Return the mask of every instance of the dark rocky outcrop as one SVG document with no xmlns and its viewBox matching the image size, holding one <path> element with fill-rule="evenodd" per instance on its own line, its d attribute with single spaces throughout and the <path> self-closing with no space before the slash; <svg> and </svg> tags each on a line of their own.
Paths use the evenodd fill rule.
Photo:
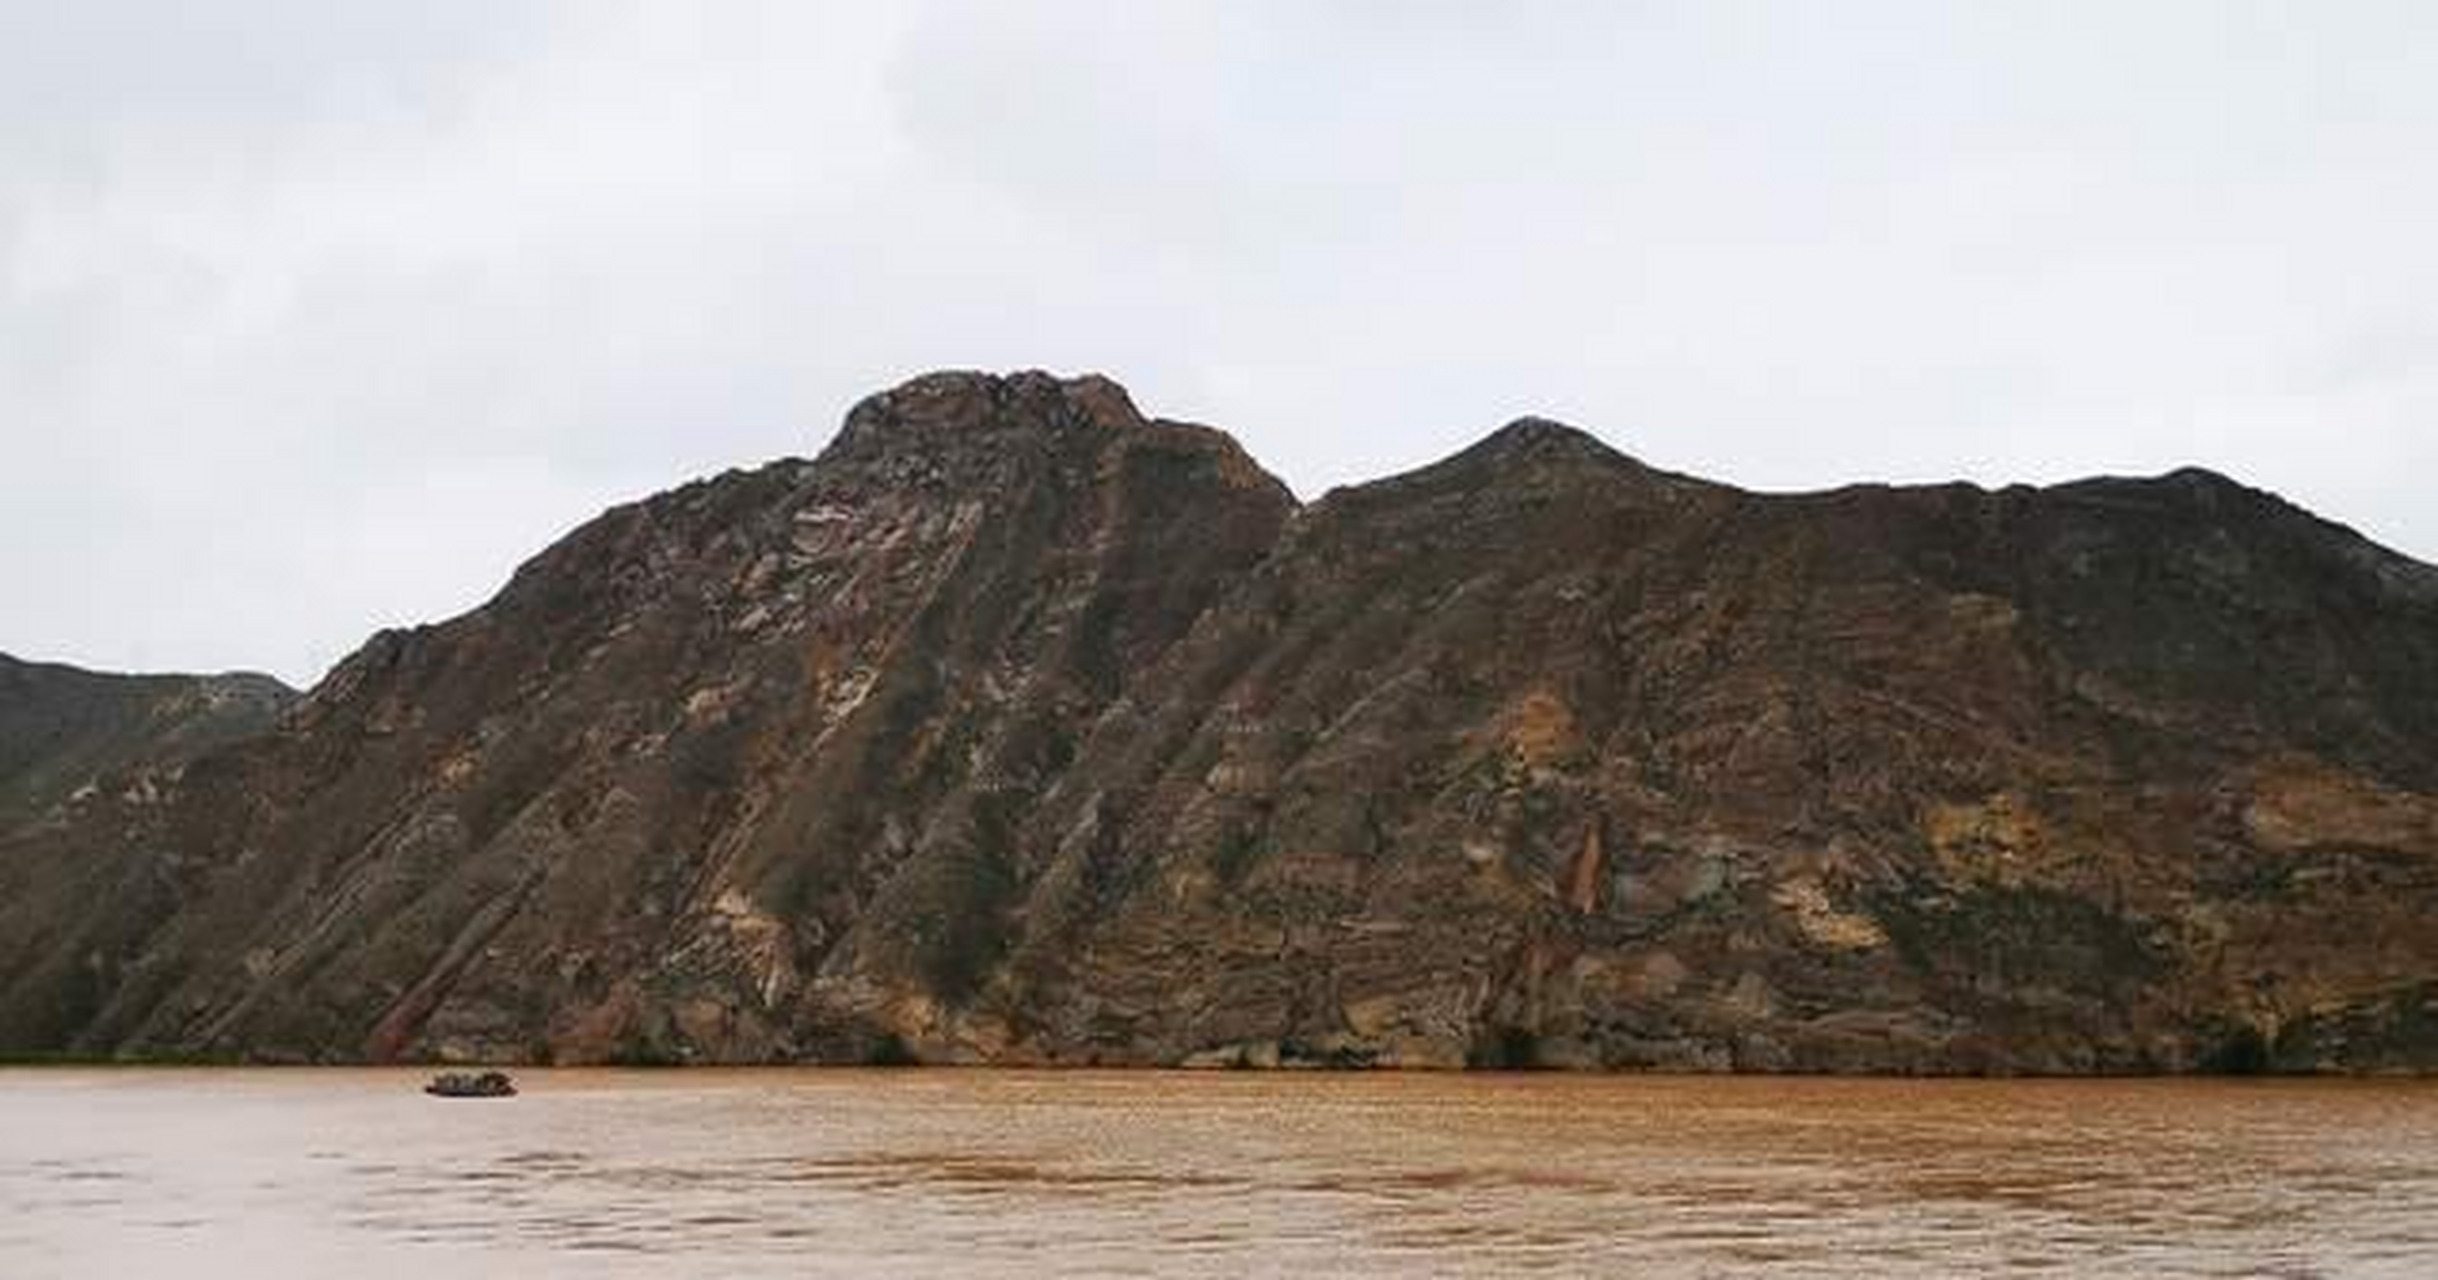
<svg viewBox="0 0 2438 1280">
<path fill-rule="evenodd" d="M 2438 1051 L 2438 572 L 2207 472 L 1994 492 L 1963 486 L 1766 496 L 1651 470 L 1560 424 L 1520 421 L 1443 463 L 1300 507 L 1222 434 L 1143 418 L 1108 381 L 942 373 L 863 403 L 821 458 L 724 476 L 607 513 L 525 566 L 492 604 L 446 624 L 376 636 L 273 727 L 194 758 L 147 793 L 102 787 L 0 847 L 0 1049 L 311 1060 L 966 1061 L 1932 1071 L 2431 1070 Z"/>
</svg>

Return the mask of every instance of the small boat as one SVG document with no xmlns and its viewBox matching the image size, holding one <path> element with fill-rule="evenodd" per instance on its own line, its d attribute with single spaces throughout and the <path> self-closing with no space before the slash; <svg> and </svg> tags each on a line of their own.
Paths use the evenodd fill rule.
<svg viewBox="0 0 2438 1280">
<path fill-rule="evenodd" d="M 494 1070 L 477 1073 L 461 1072 L 445 1072 L 435 1076 L 423 1091 L 433 1096 L 459 1098 L 489 1098 L 512 1097 L 517 1093 L 514 1083 L 506 1073 Z"/>
</svg>

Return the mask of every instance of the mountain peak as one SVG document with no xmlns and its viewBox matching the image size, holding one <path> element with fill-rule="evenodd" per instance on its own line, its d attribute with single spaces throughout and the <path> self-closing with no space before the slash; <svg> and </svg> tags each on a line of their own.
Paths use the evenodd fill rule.
<svg viewBox="0 0 2438 1280">
<path fill-rule="evenodd" d="M 1144 416 L 1121 384 L 1096 372 L 1066 377 L 1034 369 L 1003 373 L 948 369 L 921 375 L 857 403 L 817 462 L 834 478 L 971 489 L 1002 486 L 1042 474 L 1036 465 L 1057 458 L 1070 475 L 1089 476 L 1121 453 L 1134 458 L 1163 457 L 1190 468 L 1206 468 L 1219 483 L 1239 490 L 1255 490 L 1292 505 L 1292 494 L 1222 429 Z"/>
<path fill-rule="evenodd" d="M 864 399 L 851 409 L 828 452 L 842 457 L 887 452 L 928 452 L 976 438 L 996 438 L 1019 433 L 1051 434 L 1127 431 L 1147 425 L 1124 387 L 1099 373 L 1064 378 L 1038 369 L 1000 374 L 973 370 L 944 370 L 923 374 Z"/>
<path fill-rule="evenodd" d="M 1511 421 L 1458 452 L 1401 477 L 1392 477 L 1383 483 L 1394 484 L 1410 479 L 1433 480 L 1459 479 L 1468 486 L 1494 479 L 1581 475 L 1629 476 L 1674 481 L 1685 479 L 1654 470 L 1585 430 L 1546 417 L 1524 416 Z"/>
<path fill-rule="evenodd" d="M 1529 415 L 1514 419 L 1460 453 L 1458 457 L 1499 458 L 1575 456 L 1608 460 L 1631 461 L 1591 433 L 1554 419 Z"/>
</svg>

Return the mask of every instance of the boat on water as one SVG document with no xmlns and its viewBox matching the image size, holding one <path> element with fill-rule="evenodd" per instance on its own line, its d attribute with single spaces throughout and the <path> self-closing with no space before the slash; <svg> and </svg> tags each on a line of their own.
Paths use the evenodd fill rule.
<svg viewBox="0 0 2438 1280">
<path fill-rule="evenodd" d="M 515 1097 L 517 1090 L 507 1073 L 493 1070 L 478 1073 L 464 1072 L 446 1072 L 436 1075 L 424 1090 L 428 1094 L 441 1097 L 474 1098 Z"/>
</svg>

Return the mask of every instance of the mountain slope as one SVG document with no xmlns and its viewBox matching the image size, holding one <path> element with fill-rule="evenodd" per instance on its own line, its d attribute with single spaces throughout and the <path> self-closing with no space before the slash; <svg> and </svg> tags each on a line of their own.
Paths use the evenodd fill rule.
<svg viewBox="0 0 2438 1280">
<path fill-rule="evenodd" d="M 208 676 L 162 675 L 131 676 L 92 672 L 57 664 L 29 663 L 0 653 L 0 832 L 39 820 L 81 788 L 148 766 L 168 767 L 219 744 L 264 729 L 297 694 L 271 677 L 244 673 Z"/>
<path fill-rule="evenodd" d="M 1965 486 L 1766 496 L 1647 469 L 1572 428 L 1528 419 L 1433 467 L 1297 505 L 1218 432 L 1146 420 L 1105 380 L 944 374 L 866 401 L 821 458 L 732 474 L 606 514 L 537 558 L 489 605 L 449 624 L 375 637 L 271 731 L 206 754 L 154 792 L 93 794 L 0 850 L 0 1049 L 289 1059 L 876 1060 L 1466 1064 L 1917 1071 L 2366 1070 L 2438 1067 L 2438 664 L 2438 573 L 2206 472 L 1993 493 Z"/>
</svg>

